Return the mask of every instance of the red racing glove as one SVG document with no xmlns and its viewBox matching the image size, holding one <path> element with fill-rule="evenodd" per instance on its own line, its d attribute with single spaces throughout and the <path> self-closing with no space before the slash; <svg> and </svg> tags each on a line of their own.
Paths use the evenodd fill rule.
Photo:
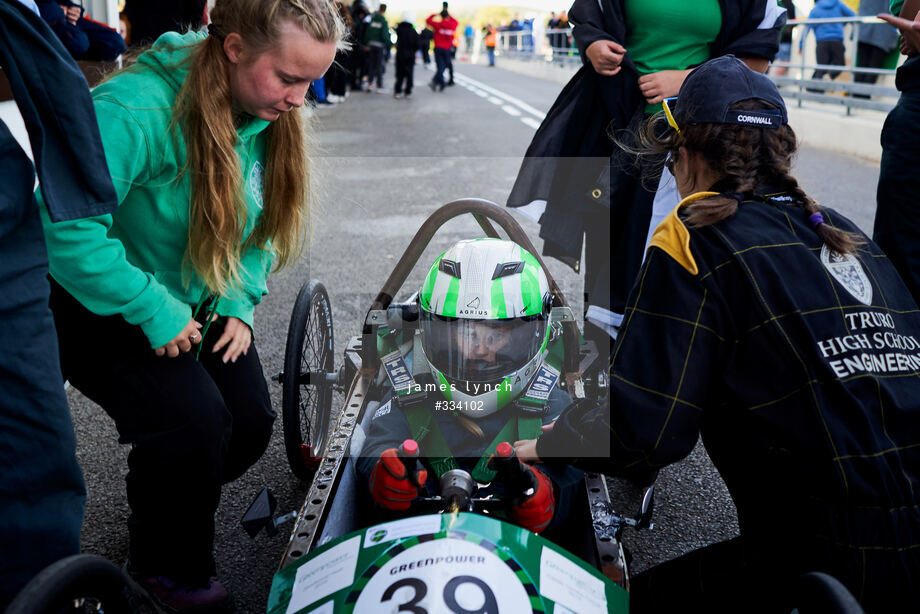
<svg viewBox="0 0 920 614">
<path fill-rule="evenodd" d="M 525 470 L 531 471 L 535 478 L 536 486 L 532 494 L 523 496 L 513 501 L 511 512 L 511 519 L 518 525 L 535 533 L 539 533 L 546 529 L 554 517 L 555 506 L 554 489 L 551 479 L 535 467 L 525 465 Z"/>
<path fill-rule="evenodd" d="M 370 489 L 373 500 L 380 506 L 389 510 L 398 511 L 408 510 L 412 501 L 419 496 L 419 487 L 427 481 L 427 471 L 423 469 L 417 471 L 414 482 L 409 479 L 403 461 L 398 455 L 396 448 L 389 448 L 382 453 L 380 459 L 373 469 L 370 479 Z"/>
</svg>

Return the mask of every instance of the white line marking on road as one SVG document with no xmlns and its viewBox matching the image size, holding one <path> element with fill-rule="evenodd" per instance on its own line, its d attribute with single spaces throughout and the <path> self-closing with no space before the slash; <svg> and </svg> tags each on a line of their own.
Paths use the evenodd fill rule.
<svg viewBox="0 0 920 614">
<path fill-rule="evenodd" d="M 537 109 L 529 105 L 523 101 L 485 84 L 479 81 L 455 72 L 455 79 L 461 82 L 467 82 L 481 89 L 490 94 L 514 105 L 525 112 L 535 116 L 541 121 L 545 118 L 545 114 Z"/>
<path fill-rule="evenodd" d="M 540 122 L 530 117 L 521 118 L 522 123 L 536 130 L 540 127 Z"/>
<path fill-rule="evenodd" d="M 504 105 L 503 110 L 513 116 L 521 116 L 519 109 L 536 117 L 537 119 L 530 117 L 522 117 L 521 122 L 535 130 L 539 127 L 546 114 L 529 105 L 521 100 L 465 75 L 455 73 L 455 81 L 470 92 L 482 98 L 486 98 L 492 103 L 498 105 L 504 101 L 516 106 Z M 435 72 L 434 65 L 424 65 L 424 70 Z"/>
</svg>

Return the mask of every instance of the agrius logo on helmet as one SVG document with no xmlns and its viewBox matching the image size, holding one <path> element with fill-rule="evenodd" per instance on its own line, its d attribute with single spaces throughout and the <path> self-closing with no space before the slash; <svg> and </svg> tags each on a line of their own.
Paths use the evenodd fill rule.
<svg viewBox="0 0 920 614">
<path fill-rule="evenodd" d="M 481 305 L 480 297 L 476 297 L 467 303 L 466 308 L 458 310 L 458 315 L 488 316 L 490 312 L 486 309 L 480 309 Z"/>
</svg>

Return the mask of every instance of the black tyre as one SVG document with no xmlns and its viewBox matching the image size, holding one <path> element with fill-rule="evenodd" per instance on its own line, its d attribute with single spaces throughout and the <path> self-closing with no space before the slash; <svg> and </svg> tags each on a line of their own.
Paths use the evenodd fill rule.
<svg viewBox="0 0 920 614">
<path fill-rule="evenodd" d="M 289 464 L 295 476 L 305 481 L 312 480 L 319 458 L 323 453 L 327 439 L 333 390 L 334 352 L 332 310 L 326 289 L 320 281 L 310 280 L 301 288 L 293 309 L 287 339 L 283 372 L 282 412 L 285 448 Z"/>
<path fill-rule="evenodd" d="M 109 614 L 118 614 L 134 612 L 135 601 L 127 577 L 115 564 L 97 555 L 80 554 L 65 558 L 45 568 L 25 586 L 6 610 L 6 614 L 56 614 L 74 612 L 105 612 Z"/>
<path fill-rule="evenodd" d="M 809 572 L 799 578 L 796 595 L 796 609 L 801 614 L 864 614 L 864 611 L 850 591 L 839 581 L 834 577 L 822 572 Z"/>
</svg>

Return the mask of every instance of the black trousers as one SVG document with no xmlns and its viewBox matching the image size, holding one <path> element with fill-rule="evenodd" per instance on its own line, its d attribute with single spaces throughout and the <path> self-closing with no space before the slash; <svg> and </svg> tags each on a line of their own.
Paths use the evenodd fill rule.
<svg viewBox="0 0 920 614">
<path fill-rule="evenodd" d="M 414 80 L 414 57 L 410 58 L 402 58 L 396 57 L 396 72 L 395 93 L 400 93 L 404 91 L 406 95 L 410 95 L 413 88 Z"/>
<path fill-rule="evenodd" d="M 918 602 L 920 591 L 917 582 L 919 556 L 913 549 L 878 548 L 854 549 L 812 539 L 805 535 L 796 536 L 778 528 L 764 536 L 757 547 L 740 537 L 707 546 L 656 566 L 632 578 L 630 585 L 630 614 L 689 612 L 768 614 L 787 614 L 794 607 L 803 605 L 816 595 L 813 590 L 805 590 L 799 583 L 803 574 L 815 571 L 829 574 L 843 584 L 868 614 L 884 614 L 907 611 L 904 605 Z"/>
<path fill-rule="evenodd" d="M 0 204 L 0 613 L 30 579 L 56 560 L 79 553 L 79 540 L 86 494 L 83 477 L 75 455 L 75 436 L 58 361 L 58 344 L 48 303 L 48 261 L 38 206 L 32 194 L 34 175 L 31 162 L 17 145 L 7 127 L 0 121 Z M 46 76 L 56 69 L 49 61 L 35 77 Z M 57 96 L 58 89 L 49 87 L 42 95 Z"/>
<path fill-rule="evenodd" d="M 325 77 L 327 92 L 336 96 L 344 96 L 346 92 L 346 87 L 350 76 L 345 67 L 350 66 L 350 52 L 342 51 L 337 51 L 334 61 L 327 73 Z"/>
<path fill-rule="evenodd" d="M 826 40 L 817 42 L 816 51 L 817 63 L 824 65 L 845 65 L 845 52 L 842 40 Z M 830 75 L 830 79 L 835 79 L 840 73 L 840 71 L 818 69 L 812 74 L 812 79 L 821 79 L 826 74 Z"/>
<path fill-rule="evenodd" d="M 382 84 L 384 63 L 384 51 L 383 47 L 375 46 L 371 45 L 366 52 L 366 62 L 367 60 L 366 72 L 369 86 L 374 85 L 375 81 L 378 88 L 383 88 Z"/>
<path fill-rule="evenodd" d="M 872 68 L 876 69 L 881 68 L 888 53 L 883 49 L 867 43 L 859 42 L 857 48 L 857 66 L 864 68 Z M 868 74 L 854 73 L 854 81 L 862 83 L 876 83 L 879 75 L 873 74 Z"/>
<path fill-rule="evenodd" d="M 781 612 L 781 592 L 777 590 L 762 594 L 755 589 L 755 575 L 745 562 L 744 544 L 740 537 L 699 549 L 656 566 L 632 578 L 630 585 L 630 614 L 637 614 L 704 611 L 717 613 L 740 612 Z"/>
<path fill-rule="evenodd" d="M 132 445 L 128 458 L 127 495 L 132 512 L 128 520 L 130 539 L 130 559 L 134 569 L 144 575 L 160 575 L 187 582 L 202 581 L 215 573 L 213 554 L 214 520 L 222 485 L 241 476 L 262 455 L 267 446 L 275 417 L 255 345 L 235 362 L 222 363 L 221 354 L 210 350 L 223 331 L 223 319 L 213 322 L 202 343 L 199 363 L 190 352 L 175 358 L 157 357 L 139 327 L 128 324 L 121 316 L 100 317 L 88 311 L 56 283 L 52 282 L 51 305 L 57 327 L 63 375 L 79 390 L 103 408 L 115 422 L 121 443 Z"/>
<path fill-rule="evenodd" d="M 859 42 L 857 49 L 857 66 L 863 68 L 881 68 L 888 53 L 884 50 L 876 46 L 867 43 Z M 875 84 L 879 76 L 874 74 L 854 73 L 853 78 L 855 83 Z M 854 98 L 870 99 L 870 96 L 865 94 L 853 94 Z"/>
<path fill-rule="evenodd" d="M 357 90 L 361 89 L 362 81 L 366 76 L 366 54 L 363 45 L 357 44 L 352 48 L 350 56 L 351 76 L 351 90 Z"/>
</svg>

